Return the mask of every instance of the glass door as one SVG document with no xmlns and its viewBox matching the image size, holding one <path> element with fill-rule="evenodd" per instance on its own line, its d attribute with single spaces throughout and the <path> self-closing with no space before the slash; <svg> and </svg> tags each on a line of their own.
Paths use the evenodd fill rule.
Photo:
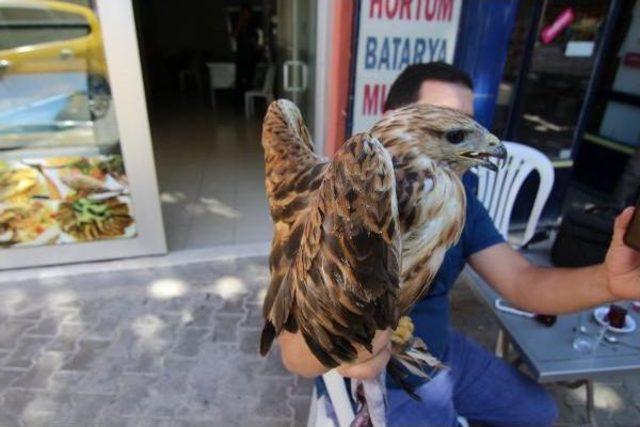
<svg viewBox="0 0 640 427">
<path fill-rule="evenodd" d="M 520 4 L 518 19 L 509 49 L 503 81 L 501 85 L 494 131 L 506 139 L 533 146 L 544 152 L 553 160 L 571 158 L 575 127 L 580 115 L 594 65 L 596 53 L 602 40 L 602 30 L 609 6 L 609 1 L 589 0 L 578 2 L 571 0 L 523 0 Z"/>
<path fill-rule="evenodd" d="M 0 269 L 132 256 L 165 252 L 165 247 L 136 41 L 130 2 L 125 0 L 98 0 L 96 9 L 90 0 L 82 1 L 0 1 Z"/>
<path fill-rule="evenodd" d="M 317 2 L 303 2 L 296 0 L 277 0 L 276 63 L 278 67 L 278 90 L 279 96 L 293 101 L 300 108 L 307 124 L 313 133 L 314 99 L 316 28 Z"/>
</svg>

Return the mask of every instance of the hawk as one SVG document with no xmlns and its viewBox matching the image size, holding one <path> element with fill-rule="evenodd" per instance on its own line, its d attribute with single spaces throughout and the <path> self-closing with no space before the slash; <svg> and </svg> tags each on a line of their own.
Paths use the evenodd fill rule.
<svg viewBox="0 0 640 427">
<path fill-rule="evenodd" d="M 328 368 L 354 361 L 360 347 L 372 351 L 372 340 L 377 330 L 395 329 L 399 321 L 425 293 L 441 264 L 446 250 L 457 242 L 464 226 L 466 197 L 459 175 L 474 165 L 497 169 L 490 157 L 505 158 L 506 152 L 499 140 L 467 115 L 453 109 L 416 104 L 395 110 L 386 115 L 368 132 L 354 135 L 337 152 L 330 162 L 314 153 L 311 138 L 297 107 L 288 100 L 277 100 L 270 104 L 264 120 L 262 134 L 266 176 L 266 189 L 275 230 L 269 260 L 271 281 L 264 303 L 264 324 L 259 351 L 265 356 L 277 335 L 283 331 L 300 332 L 315 357 Z M 411 350 L 405 346 L 396 352 Z"/>
</svg>

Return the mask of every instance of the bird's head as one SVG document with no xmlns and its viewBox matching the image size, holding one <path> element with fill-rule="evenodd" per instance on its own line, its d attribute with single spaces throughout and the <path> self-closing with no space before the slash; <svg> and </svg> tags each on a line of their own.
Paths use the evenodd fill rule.
<svg viewBox="0 0 640 427">
<path fill-rule="evenodd" d="M 497 172 L 498 167 L 491 158 L 504 159 L 507 153 L 503 144 L 492 134 L 466 114 L 453 109 L 428 105 L 413 104 L 390 112 L 372 127 L 371 134 L 380 140 L 393 156 L 403 162 L 419 165 L 423 161 L 430 160 L 442 166 L 447 166 L 459 173 L 475 166 L 482 166 Z"/>
</svg>

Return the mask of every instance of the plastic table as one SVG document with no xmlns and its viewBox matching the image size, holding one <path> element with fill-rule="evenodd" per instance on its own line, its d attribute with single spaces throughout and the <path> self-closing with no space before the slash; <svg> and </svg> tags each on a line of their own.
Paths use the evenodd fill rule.
<svg viewBox="0 0 640 427">
<path fill-rule="evenodd" d="M 614 334 L 623 344 L 611 344 L 605 341 L 591 354 L 581 354 L 572 348 L 572 343 L 578 323 L 578 314 L 560 315 L 553 327 L 546 327 L 532 319 L 496 310 L 494 304 L 498 295 L 484 280 L 471 269 L 467 268 L 474 291 L 489 307 L 500 327 L 535 379 L 542 383 L 558 382 L 569 383 L 573 386 L 586 385 L 587 397 L 587 413 L 590 424 L 595 425 L 593 398 L 593 380 L 599 377 L 628 373 L 634 371 L 640 371 L 640 348 L 631 348 L 624 344 L 640 347 L 640 327 L 628 334 Z M 593 330 L 597 328 L 591 309 L 584 316 L 594 323 Z M 629 314 L 634 317 L 638 325 L 640 325 L 640 315 L 630 309 Z"/>
</svg>

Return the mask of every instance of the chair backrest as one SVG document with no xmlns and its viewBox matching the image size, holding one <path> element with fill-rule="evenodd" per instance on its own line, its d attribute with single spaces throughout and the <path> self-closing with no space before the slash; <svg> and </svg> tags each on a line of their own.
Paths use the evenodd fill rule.
<svg viewBox="0 0 640 427">
<path fill-rule="evenodd" d="M 334 423 L 328 423 L 325 421 L 333 418 L 327 411 L 326 403 L 325 399 L 328 398 L 334 415 L 339 427 L 349 427 L 356 416 L 349 397 L 349 391 L 346 385 L 344 378 L 338 374 L 335 370 L 331 370 L 321 376 L 327 395 L 320 399 L 317 393 L 317 388 L 314 388 L 314 395 L 311 402 L 307 427 L 323 427 Z"/>
<path fill-rule="evenodd" d="M 478 197 L 485 207 L 497 228 L 504 238 L 508 239 L 509 226 L 512 212 L 516 198 L 527 176 L 534 170 L 538 172 L 540 181 L 535 199 L 527 222 L 523 238 L 518 242 L 512 242 L 518 247 L 525 245 L 533 236 L 544 206 L 550 194 L 554 180 L 554 169 L 549 158 L 537 149 L 524 145 L 512 142 L 504 142 L 508 154 L 506 159 L 500 162 L 500 169 L 496 173 L 480 167 L 476 172 L 479 178 L 478 187 Z"/>
</svg>

